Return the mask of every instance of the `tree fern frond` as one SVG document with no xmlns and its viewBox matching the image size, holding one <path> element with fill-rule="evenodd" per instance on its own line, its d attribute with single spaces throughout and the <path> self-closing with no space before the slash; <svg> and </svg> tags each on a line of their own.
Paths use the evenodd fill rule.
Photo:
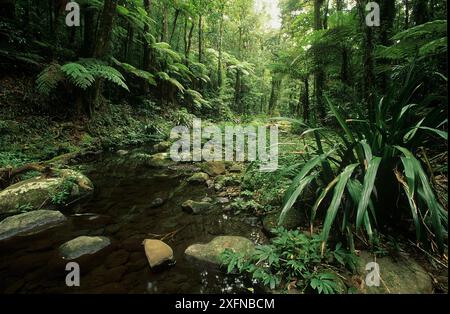
<svg viewBox="0 0 450 314">
<path fill-rule="evenodd" d="M 42 71 L 39 74 L 36 81 L 37 85 L 37 90 L 41 93 L 45 95 L 49 95 L 52 90 L 55 89 L 59 82 L 60 82 L 65 78 L 61 70 L 61 66 L 56 63 L 52 63 Z"/>
<path fill-rule="evenodd" d="M 84 90 L 91 86 L 95 82 L 95 78 L 82 64 L 78 63 L 68 63 L 62 66 L 61 65 L 61 70 L 71 83 L 80 88 Z"/>
</svg>

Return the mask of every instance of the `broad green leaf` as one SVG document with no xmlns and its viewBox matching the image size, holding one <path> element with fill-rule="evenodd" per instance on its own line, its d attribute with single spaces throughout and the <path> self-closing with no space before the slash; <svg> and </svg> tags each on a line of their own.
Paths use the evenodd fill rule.
<svg viewBox="0 0 450 314">
<path fill-rule="evenodd" d="M 340 206 L 344 190 L 350 177 L 355 169 L 359 164 L 351 164 L 345 168 L 343 172 L 339 176 L 338 181 L 334 190 L 334 194 L 330 205 L 328 209 L 323 227 L 322 234 L 322 238 L 325 243 L 328 238 L 331 227 L 336 217 L 337 211 Z"/>
<path fill-rule="evenodd" d="M 358 205 L 356 221 L 356 229 L 358 230 L 362 223 L 364 217 L 364 213 L 365 213 L 369 203 L 371 195 L 373 191 L 376 177 L 378 169 L 382 159 L 379 157 L 375 157 L 369 161 L 367 170 L 364 179 L 363 187 L 360 201 Z"/>
</svg>

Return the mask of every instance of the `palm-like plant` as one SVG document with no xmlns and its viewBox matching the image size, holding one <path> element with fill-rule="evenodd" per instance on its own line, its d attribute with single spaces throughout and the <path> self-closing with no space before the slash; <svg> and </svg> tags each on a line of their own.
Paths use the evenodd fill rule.
<svg viewBox="0 0 450 314">
<path fill-rule="evenodd" d="M 447 230 L 448 213 L 438 201 L 429 182 L 427 174 L 417 153 L 419 148 L 430 144 L 430 134 L 447 139 L 447 133 L 441 129 L 447 122 L 446 115 L 447 97 L 441 98 L 442 102 L 437 105 L 431 101 L 437 97 L 429 97 L 417 102 L 413 102 L 421 87 L 421 77 L 414 75 L 411 69 L 400 91 L 392 89 L 387 96 L 379 100 L 373 120 L 363 119 L 345 119 L 338 108 L 327 99 L 332 116 L 336 118 L 341 128 L 335 132 L 341 140 L 330 152 L 324 152 L 321 145 L 321 128 L 307 130 L 304 134 L 315 134 L 319 153 L 303 166 L 290 187 L 286 192 L 282 212 L 279 219 L 281 224 L 300 195 L 311 182 L 316 182 L 320 188 L 319 195 L 311 211 L 311 229 L 313 228 L 317 211 L 326 203 L 327 207 L 322 232 L 323 248 L 328 240 L 330 231 L 337 218 L 341 221 L 341 231 L 347 233 L 351 241 L 353 230 L 364 228 L 370 241 L 378 219 L 387 218 L 383 208 L 386 204 L 393 205 L 390 209 L 397 207 L 396 211 L 402 211 L 402 205 L 396 206 L 397 200 L 404 200 L 408 205 L 415 227 L 418 241 L 424 240 L 426 235 L 432 240 L 436 240 L 439 249 L 443 248 L 445 235 Z"/>
</svg>

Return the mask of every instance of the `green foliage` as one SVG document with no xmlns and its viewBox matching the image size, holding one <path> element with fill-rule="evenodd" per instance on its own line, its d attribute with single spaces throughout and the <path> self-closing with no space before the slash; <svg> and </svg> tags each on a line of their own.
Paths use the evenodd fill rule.
<svg viewBox="0 0 450 314">
<path fill-rule="evenodd" d="M 423 58 L 428 58 L 433 55 L 444 54 L 447 52 L 447 20 L 434 20 L 436 21 L 429 22 L 410 28 L 398 33 L 392 38 L 395 42 L 393 46 L 385 47 L 381 46 L 378 51 L 378 56 L 383 58 L 394 59 L 403 59 L 407 58 L 411 59 L 416 57 Z"/>
<path fill-rule="evenodd" d="M 334 252 L 327 251 L 321 254 L 321 237 L 316 235 L 310 237 L 298 231 L 288 231 L 282 228 L 273 231 L 276 236 L 270 244 L 257 246 L 255 252 L 250 256 L 245 256 L 227 249 L 222 253 L 221 258 L 229 273 L 236 271 L 240 273 L 247 273 L 255 280 L 273 290 L 280 287 L 283 288 L 294 287 L 304 292 L 308 289 L 314 290 L 320 294 L 329 294 L 342 292 L 342 284 L 335 273 L 332 271 L 328 261 L 332 259 L 333 254 L 338 257 L 337 262 L 341 265 L 347 265 L 350 260 L 355 261 L 355 257 L 350 254 L 345 252 L 339 244 Z"/>
<path fill-rule="evenodd" d="M 310 159 L 305 165 L 300 167 L 299 173 L 286 193 L 280 223 L 311 180 L 320 186 L 321 192 L 314 205 L 310 216 L 312 227 L 318 208 L 326 208 L 322 232 L 322 239 L 324 243 L 328 240 L 330 230 L 339 216 L 342 232 L 346 232 L 351 239 L 351 229 L 359 231 L 363 226 L 371 241 L 377 220 L 382 214 L 380 208 L 392 206 L 384 195 L 392 192 L 394 185 L 405 192 L 394 197 L 407 202 L 416 230 L 417 240 L 433 239 L 437 241 L 439 248 L 443 250 L 443 240 L 447 230 L 447 213 L 437 200 L 421 162 L 416 155 L 420 146 L 432 144 L 431 139 L 447 138 L 447 132 L 441 129 L 447 123 L 444 112 L 446 101 L 437 106 L 429 106 L 428 101 L 416 99 L 417 103 L 410 102 L 420 90 L 422 77 L 411 72 L 402 89 L 389 91 L 388 95 L 380 100 L 376 106 L 374 119 L 345 119 L 340 110 L 327 99 L 331 111 L 342 129 L 336 131 L 341 140 L 332 150 L 324 154 L 318 146 L 318 155 Z M 313 132 L 316 136 L 320 145 L 320 129 Z M 327 198 L 333 192 L 331 199 Z M 400 205 L 399 210 L 405 209 Z M 386 116 L 392 117 L 389 121 Z"/>
<path fill-rule="evenodd" d="M 85 90 L 90 87 L 99 79 L 103 79 L 108 81 L 127 90 L 128 92 L 128 87 L 125 83 L 125 79 L 121 73 L 115 69 L 95 59 L 81 59 L 77 62 L 66 63 L 62 66 L 56 63 L 51 64 L 47 67 L 38 75 L 37 82 L 37 88 L 39 92 L 45 95 L 49 95 L 62 81 L 65 81 L 80 89 Z"/>
<path fill-rule="evenodd" d="M 52 204 L 57 205 L 62 205 L 66 204 L 71 194 L 73 189 L 76 185 L 77 179 L 73 177 L 65 177 L 62 183 L 56 188 L 49 191 L 49 197 L 51 201 Z"/>
</svg>

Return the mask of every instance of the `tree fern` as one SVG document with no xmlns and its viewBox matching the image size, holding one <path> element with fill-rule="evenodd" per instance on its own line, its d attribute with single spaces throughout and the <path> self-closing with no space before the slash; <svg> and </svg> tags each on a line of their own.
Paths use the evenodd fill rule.
<svg viewBox="0 0 450 314">
<path fill-rule="evenodd" d="M 91 86 L 95 82 L 95 78 L 92 73 L 81 64 L 77 63 L 68 63 L 62 66 L 61 65 L 61 70 L 69 81 L 74 85 L 84 90 Z"/>
<path fill-rule="evenodd" d="M 143 79 L 152 85 L 156 85 L 156 82 L 154 78 L 154 75 L 149 72 L 142 70 L 138 69 L 131 65 L 130 64 L 121 62 L 114 58 L 112 58 L 113 62 L 122 69 L 126 72 L 142 79 Z"/>
<path fill-rule="evenodd" d="M 64 75 L 61 70 L 61 66 L 57 63 L 53 63 L 48 66 L 39 74 L 36 82 L 37 84 L 37 89 L 40 93 L 45 95 L 49 95 L 52 90 L 64 79 Z"/>
<path fill-rule="evenodd" d="M 77 62 L 66 63 L 62 66 L 56 63 L 51 64 L 38 75 L 37 82 L 37 88 L 40 93 L 47 95 L 56 88 L 59 83 L 65 80 L 71 84 L 83 90 L 85 90 L 90 87 L 99 79 L 104 79 L 127 90 L 129 90 L 121 73 L 112 67 L 105 64 L 95 59 L 81 59 Z"/>
</svg>

